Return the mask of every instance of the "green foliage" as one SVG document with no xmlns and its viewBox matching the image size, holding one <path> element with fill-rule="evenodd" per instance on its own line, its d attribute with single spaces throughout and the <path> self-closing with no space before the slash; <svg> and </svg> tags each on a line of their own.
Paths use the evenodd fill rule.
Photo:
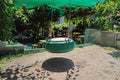
<svg viewBox="0 0 120 80">
<path fill-rule="evenodd" d="M 110 1 L 108 1 L 104 3 L 98 3 L 94 8 L 95 16 L 101 16 L 110 15 L 110 14 L 114 15 L 117 9 L 119 4 L 117 2 L 109 0 Z"/>
<path fill-rule="evenodd" d="M 116 51 L 116 49 L 112 47 L 104 47 L 105 50 L 114 51 Z"/>
<path fill-rule="evenodd" d="M 110 22 L 109 19 L 104 18 L 106 17 L 99 16 L 97 17 L 95 17 L 94 20 L 94 25 L 96 29 L 101 30 L 105 30 L 105 31 L 109 30 L 110 26 Z"/>
<path fill-rule="evenodd" d="M 6 62 L 16 58 L 19 57 L 21 57 L 23 55 L 19 53 L 20 54 L 16 53 L 13 53 L 15 54 L 8 54 L 10 55 L 6 54 L 8 55 L 2 55 L 4 56 L 1 55 L 0 59 L 0 63 L 6 63 Z"/>
<path fill-rule="evenodd" d="M 1 71 L 5 69 L 5 66 L 0 66 L 0 71 Z"/>
<path fill-rule="evenodd" d="M 0 39 L 2 40 L 6 40 L 11 39 L 13 29 L 14 31 L 15 29 L 13 25 L 13 19 L 12 15 L 13 17 L 12 13 L 13 15 L 12 8 L 10 6 L 9 0 L 1 0 L 0 3 Z"/>
<path fill-rule="evenodd" d="M 14 23 L 18 32 L 20 32 L 24 30 L 28 25 L 29 27 L 30 22 L 29 24 L 29 14 L 27 13 L 33 12 L 28 10 L 26 11 L 21 10 L 23 9 L 14 8 Z"/>
<path fill-rule="evenodd" d="M 24 33 L 25 29 L 27 31 L 25 32 L 30 32 L 28 31 L 32 30 L 34 36 L 34 40 L 38 39 L 41 35 L 44 35 L 46 29 L 47 31 L 49 28 L 50 23 L 51 21 L 53 22 L 57 20 L 59 16 L 59 11 L 56 9 L 52 10 L 51 8 L 46 5 L 42 5 L 44 6 L 38 6 L 32 9 L 28 10 L 28 9 L 25 11 L 21 9 L 16 9 L 15 12 L 15 24 L 18 32 L 23 33 Z M 53 16 L 50 15 L 54 14 L 53 15 Z M 30 34 L 32 33 L 27 33 L 29 34 Z"/>
<path fill-rule="evenodd" d="M 120 0 L 107 0 L 107 1 L 103 3 L 99 3 L 93 8 L 94 14 L 94 18 L 92 19 L 94 23 L 91 23 L 95 26 L 93 27 L 100 30 L 109 31 L 113 31 L 111 32 L 116 31 L 114 32 L 119 31 L 120 31 L 119 28 L 119 26 L 117 26 L 115 29 L 114 24 L 118 25 L 118 23 L 116 16 L 118 12 L 119 14 L 120 4 Z"/>
<path fill-rule="evenodd" d="M 117 60 L 120 60 L 120 57 L 118 57 Z"/>
<path fill-rule="evenodd" d="M 25 23 L 27 23 L 29 21 L 28 14 L 21 9 L 17 9 L 16 8 L 15 13 L 16 18 L 21 18 L 21 21 Z"/>
<path fill-rule="evenodd" d="M 44 31 L 49 29 L 50 25 L 49 27 L 51 20 L 53 22 L 57 20 L 59 15 L 59 11 L 56 9 L 53 10 L 49 7 L 45 5 L 41 6 L 39 6 L 35 8 L 33 13 L 31 14 L 30 18 L 30 22 L 32 26 L 32 30 L 34 30 L 35 34 L 35 38 L 38 39 L 41 34 L 42 36 L 45 32 Z"/>
</svg>

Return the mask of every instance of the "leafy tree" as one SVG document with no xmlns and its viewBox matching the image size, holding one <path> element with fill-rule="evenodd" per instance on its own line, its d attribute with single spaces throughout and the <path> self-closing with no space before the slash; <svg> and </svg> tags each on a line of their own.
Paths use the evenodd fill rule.
<svg viewBox="0 0 120 80">
<path fill-rule="evenodd" d="M 99 3 L 93 8 L 94 12 L 94 19 L 93 19 L 96 30 L 97 29 L 110 31 L 108 30 L 114 30 L 114 29 L 113 25 L 116 24 L 115 18 L 116 18 L 117 13 L 119 13 L 120 5 L 120 0 L 105 0 L 107 1 L 103 3 Z"/>
<path fill-rule="evenodd" d="M 30 17 L 30 22 L 35 33 L 36 39 L 39 37 L 39 34 L 43 35 L 45 30 L 47 30 L 48 32 L 48 30 L 50 26 L 49 27 L 50 23 L 50 22 L 56 21 L 58 19 L 59 15 L 59 11 L 55 9 L 54 9 L 52 14 L 52 9 L 49 7 L 45 5 L 41 6 L 36 7 L 34 11 Z M 50 15 L 54 14 L 53 15 L 53 16 Z M 52 21 L 51 20 L 52 17 Z"/>
<path fill-rule="evenodd" d="M 57 20 L 59 16 L 59 11 L 57 9 L 53 9 L 53 17 L 51 16 L 52 14 L 52 9 L 46 5 L 42 5 L 44 6 L 38 6 L 32 9 L 28 9 L 25 11 L 21 9 L 16 9 L 14 19 L 15 17 L 15 21 L 14 21 L 18 32 L 19 32 L 20 34 L 21 32 L 24 37 L 24 33 L 25 29 L 26 31 L 27 32 L 31 31 L 32 33 L 34 41 L 35 41 L 41 37 L 39 36 L 43 36 L 45 34 L 43 33 L 48 33 L 48 29 L 49 29 L 50 22 L 53 22 Z M 29 34 L 32 34 L 30 33 L 26 33 Z M 52 17 L 52 21 L 51 20 Z M 45 32 L 46 30 L 47 32 Z"/>
<path fill-rule="evenodd" d="M 29 12 L 31 11 L 24 11 L 21 9 L 15 8 L 14 11 L 15 9 L 14 18 L 14 23 L 16 27 L 17 31 L 18 33 L 19 31 L 19 33 L 23 31 L 30 25 L 29 22 Z"/>
<path fill-rule="evenodd" d="M 13 19 L 12 15 L 13 17 L 12 12 L 13 14 L 11 6 L 9 2 L 9 0 L 0 0 L 0 39 L 2 40 L 6 40 L 11 39 L 12 35 L 12 31 L 16 29 L 13 27 Z"/>
</svg>

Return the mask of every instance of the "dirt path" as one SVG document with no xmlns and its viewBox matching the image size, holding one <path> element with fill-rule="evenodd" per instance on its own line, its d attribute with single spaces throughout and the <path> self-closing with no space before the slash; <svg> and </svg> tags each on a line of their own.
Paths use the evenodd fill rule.
<svg viewBox="0 0 120 80">
<path fill-rule="evenodd" d="M 28 56 L 21 57 L 5 64 L 3 65 L 10 67 L 5 71 L 0 72 L 0 75 L 1 79 L 6 80 L 120 80 L 120 61 L 115 59 L 112 55 L 116 54 L 115 53 L 111 51 L 104 50 L 102 47 L 95 45 L 91 46 L 89 46 L 82 48 L 75 48 L 73 51 L 65 53 L 58 54 L 46 52 L 39 53 Z"/>
</svg>

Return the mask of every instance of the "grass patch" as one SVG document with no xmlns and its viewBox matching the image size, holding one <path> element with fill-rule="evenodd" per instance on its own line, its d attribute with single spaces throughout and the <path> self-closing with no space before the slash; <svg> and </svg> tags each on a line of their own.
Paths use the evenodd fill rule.
<svg viewBox="0 0 120 80">
<path fill-rule="evenodd" d="M 5 70 L 5 66 L 0 66 L 0 71 Z"/>
<path fill-rule="evenodd" d="M 111 64 L 116 64 L 114 62 L 110 61 Z"/>
<path fill-rule="evenodd" d="M 86 46 L 91 46 L 95 44 L 89 43 L 85 43 L 83 44 L 76 44 L 75 47 L 80 48 L 82 48 Z"/>
<path fill-rule="evenodd" d="M 104 47 L 105 50 L 113 51 L 117 51 L 116 50 L 114 47 Z"/>
<path fill-rule="evenodd" d="M 19 52 L 14 53 L 4 54 L 0 56 L 0 63 L 2 64 L 7 62 L 13 59 L 18 58 L 20 57 L 29 55 L 37 53 L 44 52 L 46 50 L 44 49 L 41 48 L 41 49 L 28 50 L 23 53 L 17 53 Z"/>
<path fill-rule="evenodd" d="M 118 60 L 120 60 L 120 57 L 117 57 L 119 58 L 115 58 Z"/>
<path fill-rule="evenodd" d="M 19 57 L 23 56 L 22 55 L 21 53 L 15 54 L 17 53 L 12 53 L 10 54 L 2 55 L 0 58 L 0 63 L 6 63 L 6 62 L 16 58 Z"/>
</svg>

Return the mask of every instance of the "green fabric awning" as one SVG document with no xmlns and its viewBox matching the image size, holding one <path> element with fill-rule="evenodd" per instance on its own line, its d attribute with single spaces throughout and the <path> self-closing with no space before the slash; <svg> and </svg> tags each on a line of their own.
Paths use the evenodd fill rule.
<svg viewBox="0 0 120 80">
<path fill-rule="evenodd" d="M 60 8 L 64 6 L 69 7 L 70 7 L 70 3 L 71 3 L 71 7 L 77 8 L 76 7 L 84 6 L 89 7 L 94 6 L 98 3 L 104 2 L 104 0 L 54 0 L 54 8 Z M 17 8 L 21 8 L 24 3 L 26 6 L 26 8 L 32 8 L 38 6 L 45 5 L 52 6 L 53 2 L 53 0 L 13 0 L 14 6 L 19 7 Z"/>
</svg>

